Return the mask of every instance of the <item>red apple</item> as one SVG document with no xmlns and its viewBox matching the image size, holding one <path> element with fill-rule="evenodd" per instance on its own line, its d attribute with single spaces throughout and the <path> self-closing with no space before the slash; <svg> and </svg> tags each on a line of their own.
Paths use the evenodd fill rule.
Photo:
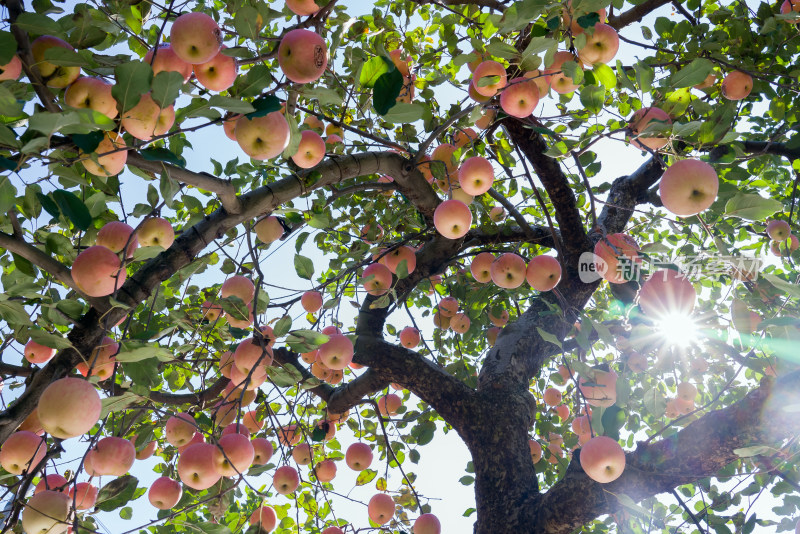
<svg viewBox="0 0 800 534">
<path fill-rule="evenodd" d="M 509 319 L 509 313 L 506 309 L 501 310 L 500 315 L 495 315 L 491 309 L 490 309 L 488 313 L 489 318 L 492 324 L 498 327 L 502 327 L 506 325 Z"/>
<path fill-rule="evenodd" d="M 545 71 L 546 79 L 552 89 L 560 94 L 566 94 L 574 91 L 579 86 L 573 83 L 572 78 L 567 77 L 561 68 L 564 63 L 568 61 L 578 62 L 577 58 L 569 52 L 561 51 L 555 54 L 552 62 Z"/>
<path fill-rule="evenodd" d="M 538 104 L 540 99 L 539 86 L 535 80 L 531 80 L 526 77 L 518 77 L 511 80 L 506 88 L 502 92 L 500 98 L 500 105 L 504 112 L 514 117 L 523 118 L 530 116 L 533 112 Z"/>
<path fill-rule="evenodd" d="M 237 76 L 238 69 L 235 58 L 224 54 L 221 49 L 217 54 L 208 61 L 198 64 L 194 64 L 193 68 L 197 81 L 208 90 L 221 92 L 226 90 L 232 86 Z"/>
<path fill-rule="evenodd" d="M 579 389 L 588 404 L 592 406 L 603 407 L 607 407 L 613 405 L 616 401 L 617 396 L 616 387 L 618 376 L 614 370 L 604 371 L 595 368 L 592 376 L 579 378 Z"/>
<path fill-rule="evenodd" d="M 38 72 L 47 86 L 54 88 L 65 88 L 75 81 L 80 75 L 80 66 L 61 66 L 50 62 L 45 59 L 45 51 L 51 48 L 57 47 L 69 50 L 74 51 L 73 47 L 65 41 L 57 37 L 47 35 L 43 35 L 35 39 L 30 46 L 34 61 L 33 69 Z"/>
<path fill-rule="evenodd" d="M 645 314 L 652 318 L 657 319 L 670 315 L 683 315 L 688 316 L 693 310 L 697 295 L 696 291 L 691 283 L 683 274 L 671 269 L 665 269 L 654 272 L 643 284 L 639 292 L 639 304 Z"/>
<path fill-rule="evenodd" d="M 368 294 L 375 296 L 379 296 L 387 294 L 392 285 L 392 273 L 386 266 L 379 263 L 373 263 L 366 267 L 362 274 L 363 285 Z"/>
<path fill-rule="evenodd" d="M 236 275 L 226 280 L 222 285 L 220 294 L 223 299 L 231 296 L 235 296 L 242 300 L 245 304 L 249 304 L 253 300 L 255 293 L 255 287 L 252 281 L 244 276 L 240 275 Z"/>
<path fill-rule="evenodd" d="M 302 437 L 302 430 L 296 425 L 288 425 L 278 429 L 277 434 L 279 441 L 285 446 L 293 446 L 297 444 Z"/>
<path fill-rule="evenodd" d="M 116 365 L 116 355 L 119 349 L 119 344 L 109 337 L 105 336 L 102 340 L 100 345 L 94 349 L 88 361 L 79 363 L 75 368 L 84 376 L 96 376 L 102 381 L 107 379 L 113 375 Z"/>
<path fill-rule="evenodd" d="M 294 163 L 299 167 L 304 169 L 313 168 L 324 159 L 326 152 L 326 147 L 325 142 L 319 134 L 312 130 L 304 130 L 301 134 L 301 139 L 296 153 L 291 158 Z"/>
<path fill-rule="evenodd" d="M 177 467 L 178 474 L 182 482 L 191 488 L 197 490 L 202 490 L 210 488 L 219 480 L 221 475 L 217 471 L 214 459 L 217 448 L 215 445 L 204 443 L 197 443 L 190 446 L 181 453 L 178 460 Z"/>
<path fill-rule="evenodd" d="M 314 15 L 320 8 L 314 0 L 285 0 L 286 7 L 295 14 L 301 16 L 307 16 Z"/>
<path fill-rule="evenodd" d="M 235 133 L 237 143 L 247 155 L 256 160 L 264 160 L 273 158 L 281 154 L 288 145 L 290 138 L 290 128 L 283 114 L 277 110 L 266 115 L 251 119 L 245 116 L 240 117 L 236 122 Z"/>
<path fill-rule="evenodd" d="M 410 327 L 406 327 L 400 332 L 399 337 L 401 345 L 407 348 L 412 349 L 418 346 L 420 342 L 421 338 L 419 330 L 417 328 L 409 326 Z"/>
<path fill-rule="evenodd" d="M 529 446 L 532 462 L 534 464 L 538 463 L 541 459 L 543 454 L 543 450 L 541 445 L 536 441 L 530 438 L 529 442 Z"/>
<path fill-rule="evenodd" d="M 69 494 L 70 500 L 75 502 L 75 508 L 78 510 L 89 510 L 94 508 L 98 497 L 98 488 L 88 482 L 80 482 L 70 489 Z"/>
<path fill-rule="evenodd" d="M 277 526 L 277 517 L 273 508 L 265 505 L 266 506 L 261 506 L 255 510 L 248 520 L 251 525 L 260 525 L 260 532 L 263 531 L 269 533 Z"/>
<path fill-rule="evenodd" d="M 181 447 L 189 443 L 195 435 L 197 428 L 194 418 L 190 414 L 184 413 L 180 413 L 170 417 L 167 421 L 165 428 L 165 438 L 167 442 L 176 447 Z"/>
<path fill-rule="evenodd" d="M 100 439 L 93 450 L 92 463 L 92 467 L 95 472 L 100 475 L 106 475 L 121 476 L 126 474 L 134 464 L 136 452 L 134 445 L 129 440 L 119 437 L 110 436 Z"/>
<path fill-rule="evenodd" d="M 416 268 L 416 259 L 415 250 L 408 246 L 401 246 L 388 253 L 383 257 L 384 263 L 391 273 L 396 274 L 397 268 L 402 261 L 406 261 L 406 270 L 407 274 L 413 273 Z"/>
<path fill-rule="evenodd" d="M 97 147 L 90 157 L 82 157 L 87 155 L 81 151 L 81 162 L 88 173 L 97 176 L 114 176 L 120 173 L 125 167 L 128 153 L 126 149 L 126 144 L 123 138 L 112 132 L 105 132 L 102 139 Z"/>
<path fill-rule="evenodd" d="M 345 456 L 345 460 L 349 468 L 355 471 L 362 471 L 370 466 L 373 458 L 373 454 L 371 448 L 365 443 L 357 442 L 350 445 L 347 450 Z"/>
<path fill-rule="evenodd" d="M 321 309 L 323 304 L 323 297 L 321 293 L 317 291 L 305 291 L 301 297 L 301 305 L 307 313 L 315 313 Z"/>
<path fill-rule="evenodd" d="M 266 465 L 273 454 L 273 447 L 271 443 L 264 438 L 256 438 L 251 440 L 254 450 L 254 454 L 253 465 Z"/>
<path fill-rule="evenodd" d="M 253 464 L 255 453 L 254 448 L 249 438 L 242 434 L 234 433 L 224 435 L 218 440 L 218 444 L 214 451 L 214 463 L 217 473 L 223 476 L 229 477 L 233 477 L 243 473 Z"/>
<path fill-rule="evenodd" d="M 22 64 L 20 58 L 15 54 L 8 63 L 4 65 L 0 65 L 0 81 L 11 80 L 17 80 L 21 76 L 22 70 Z"/>
<path fill-rule="evenodd" d="M 65 439 L 79 436 L 89 431 L 100 418 L 102 404 L 98 393 L 94 386 L 86 380 L 69 377 L 53 381 L 43 392 L 38 402 L 38 416 L 44 430 L 56 438 Z"/>
<path fill-rule="evenodd" d="M 112 85 L 101 78 L 84 76 L 79 78 L 68 87 L 65 92 L 64 97 L 65 102 L 68 106 L 81 109 L 91 109 L 99 112 L 112 119 L 118 115 L 117 102 L 111 93 Z"/>
<path fill-rule="evenodd" d="M 203 443 L 206 443 L 205 438 L 201 432 L 195 432 L 192 437 L 190 441 L 181 446 L 177 447 L 178 453 L 181 454 L 192 445 Z"/>
<path fill-rule="evenodd" d="M 211 60 L 220 50 L 222 43 L 222 33 L 217 23 L 207 14 L 200 12 L 183 13 L 173 22 L 170 33 L 170 40 L 172 48 L 176 55 L 184 61 L 193 64 L 200 64 Z"/>
<path fill-rule="evenodd" d="M 327 67 L 328 57 L 327 47 L 323 38 L 318 34 L 312 31 L 303 29 L 295 29 L 286 33 L 281 40 L 278 50 L 278 60 L 280 68 L 289 79 L 296 83 L 307 83 L 315 81 L 321 76 Z"/>
<path fill-rule="evenodd" d="M 580 450 L 580 465 L 589 478 L 600 483 L 608 483 L 617 479 L 623 473 L 626 462 L 625 453 L 617 441 L 607 436 L 595 436 L 582 446 Z"/>
<path fill-rule="evenodd" d="M 275 491 L 283 495 L 287 495 L 295 491 L 299 485 L 299 475 L 296 469 L 290 466 L 283 466 L 276 469 L 273 478 L 273 486 Z"/>
<path fill-rule="evenodd" d="M 593 28 L 592 34 L 587 36 L 586 45 L 579 50 L 579 56 L 582 62 L 588 66 L 599 63 L 605 64 L 610 62 L 617 54 L 619 47 L 619 37 L 617 32 L 612 26 L 602 23 L 596 23 Z"/>
<path fill-rule="evenodd" d="M 621 284 L 634 274 L 633 264 L 641 264 L 642 260 L 639 254 L 639 248 L 633 238 L 625 234 L 617 233 L 608 235 L 596 244 L 594 250 L 596 258 L 595 263 L 597 271 L 605 279 L 611 283 Z"/>
<path fill-rule="evenodd" d="M 234 352 L 234 360 L 235 366 L 246 376 L 253 368 L 257 366 L 264 370 L 272 364 L 274 356 L 271 348 L 265 343 L 263 348 L 260 342 L 254 338 L 252 337 L 246 339 L 239 344 Z M 231 379 L 236 383 L 234 379 L 234 368 L 231 371 Z"/>
<path fill-rule="evenodd" d="M 473 72 L 472 84 L 476 92 L 480 95 L 487 97 L 492 97 L 501 89 L 507 85 L 507 76 L 505 68 L 501 63 L 492 60 L 488 60 L 480 63 Z"/>
<path fill-rule="evenodd" d="M 550 291 L 559 283 L 562 273 L 561 265 L 555 257 L 546 255 L 540 255 L 531 259 L 526 270 L 526 279 L 533 289 L 540 291 Z"/>
<path fill-rule="evenodd" d="M 464 161 L 460 167 L 458 173 L 460 187 L 468 194 L 474 196 L 480 195 L 488 191 L 492 186 L 494 179 L 494 170 L 490 162 L 485 158 L 478 156 L 474 156 Z"/>
<path fill-rule="evenodd" d="M 766 231 L 769 237 L 774 241 L 782 242 L 789 238 L 791 234 L 791 229 L 788 223 L 782 220 L 772 220 L 767 224 Z"/>
<path fill-rule="evenodd" d="M 354 352 L 353 342 L 347 337 L 340 334 L 332 334 L 326 343 L 319 347 L 317 358 L 328 368 L 332 370 L 342 370 L 346 368 L 352 360 Z"/>
<path fill-rule="evenodd" d="M 700 213 L 712 205 L 717 196 L 719 185 L 717 173 L 711 165 L 700 160 L 692 159 L 685 159 L 677 162 L 670 166 L 662 175 L 659 186 L 659 193 L 663 206 L 669 211 L 678 216 L 687 217 Z"/>
<path fill-rule="evenodd" d="M 415 521 L 413 528 L 413 534 L 441 534 L 441 525 L 437 517 L 430 513 L 420 515 Z"/>
<path fill-rule="evenodd" d="M 462 334 L 466 333 L 469 329 L 471 322 L 469 316 L 465 313 L 457 313 L 450 319 L 450 327 L 455 333 Z"/>
<path fill-rule="evenodd" d="M 721 85 L 721 93 L 726 99 L 735 101 L 744 99 L 751 93 L 753 86 L 753 79 L 749 74 L 739 71 L 733 71 L 726 75 Z"/>
<path fill-rule="evenodd" d="M 116 221 L 112 221 L 107 223 L 98 231 L 97 235 L 96 244 L 107 248 L 116 254 L 120 253 L 127 244 L 127 257 L 132 258 L 134 251 L 140 245 L 132 227 L 124 222 Z"/>
<path fill-rule="evenodd" d="M 47 445 L 44 439 L 33 432 L 25 431 L 17 431 L 9 436 L 0 448 L 0 465 L 7 471 L 12 474 L 19 475 L 33 467 L 37 466 L 44 457 L 47 450 Z"/>
<path fill-rule="evenodd" d="M 397 394 L 388 394 L 380 398 L 377 402 L 379 413 L 384 417 L 393 416 L 397 414 L 402 404 L 402 400 Z"/>
<path fill-rule="evenodd" d="M 519 287 L 525 279 L 526 273 L 526 268 L 525 261 L 519 255 L 512 253 L 505 253 L 496 258 L 490 268 L 490 272 L 492 280 L 497 286 L 508 289 L 513 289 Z"/>
<path fill-rule="evenodd" d="M 447 239 L 458 239 L 464 236 L 468 232 L 472 222 L 472 214 L 468 206 L 462 202 L 457 200 L 446 200 L 439 204 L 434 213 L 434 224 L 438 232 Z"/>
<path fill-rule="evenodd" d="M 143 141 L 149 141 L 168 132 L 175 122 L 175 110 L 173 105 L 163 108 L 151 98 L 150 93 L 144 93 L 136 105 L 124 113 L 121 120 L 122 127 L 132 136 Z"/>
<path fill-rule="evenodd" d="M 550 406 L 557 406 L 561 401 L 562 397 L 562 393 L 557 389 L 553 387 L 549 387 L 544 391 L 543 397 L 544 403 Z"/>
<path fill-rule="evenodd" d="M 168 510 L 174 507 L 180 501 L 182 494 L 182 487 L 179 482 L 168 477 L 162 476 L 154 481 L 150 486 L 148 493 L 148 499 L 153 506 L 161 510 Z"/>
<path fill-rule="evenodd" d="M 631 144 L 643 150 L 647 149 L 656 150 L 663 148 L 669 142 L 668 138 L 658 136 L 652 133 L 642 133 L 651 125 L 671 125 L 672 121 L 668 114 L 659 108 L 655 107 L 645 107 L 636 111 L 629 122 L 629 128 L 633 137 Z"/>
<path fill-rule="evenodd" d="M 22 529 L 25 533 L 34 534 L 65 534 L 70 526 L 68 519 L 72 501 L 68 495 L 62 492 L 48 490 L 34 495 L 27 501 L 22 512 Z"/>
<path fill-rule="evenodd" d="M 44 346 L 30 339 L 24 348 L 23 353 L 26 360 L 33 364 L 43 364 L 49 361 L 56 353 L 56 349 Z"/>
<path fill-rule="evenodd" d="M 192 64 L 181 59 L 177 55 L 170 44 L 164 43 L 154 49 L 150 49 L 145 56 L 144 62 L 150 64 L 153 70 L 154 75 L 165 71 L 169 72 L 171 71 L 178 72 L 183 78 L 186 83 L 192 75 Z M 155 54 L 155 59 L 152 58 Z"/>
<path fill-rule="evenodd" d="M 368 504 L 368 514 L 370 519 L 375 523 L 381 526 L 391 520 L 395 512 L 395 503 L 390 495 L 383 493 L 373 495 Z"/>
<path fill-rule="evenodd" d="M 165 249 L 169 248 L 174 241 L 175 237 L 174 230 L 171 223 L 165 219 L 158 217 L 152 217 L 145 220 L 137 229 L 136 234 L 138 241 L 141 246 L 159 246 Z"/>
<path fill-rule="evenodd" d="M 68 487 L 69 481 L 60 474 L 54 473 L 53 474 L 49 474 L 42 478 L 40 482 L 36 486 L 33 493 L 36 494 L 46 490 L 56 491 L 64 493 L 69 493 L 69 489 Z"/>
<path fill-rule="evenodd" d="M 488 252 L 482 252 L 475 256 L 472 261 L 470 267 L 470 271 L 476 281 L 483 284 L 491 281 L 491 266 L 495 259 L 494 255 Z"/>
</svg>

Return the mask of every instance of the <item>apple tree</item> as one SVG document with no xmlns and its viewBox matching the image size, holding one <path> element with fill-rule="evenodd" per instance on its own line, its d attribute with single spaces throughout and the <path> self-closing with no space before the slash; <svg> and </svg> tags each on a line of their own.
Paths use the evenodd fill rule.
<svg viewBox="0 0 800 534">
<path fill-rule="evenodd" d="M 478 533 L 791 531 L 798 508 L 798 348 L 800 334 L 796 223 L 800 157 L 797 114 L 800 4 L 704 0 L 515 0 L 241 0 L 192 2 L 121 0 L 81 2 L 3 0 L 0 34 L 0 325 L 3 387 L 0 437 L 5 533 L 99 532 L 105 512 L 129 521 L 115 532 L 415 532 L 452 531 L 438 496 L 417 492 L 418 464 L 445 431 L 454 430 L 472 455 L 462 484 L 474 485 L 475 502 L 461 507 Z M 372 497 L 348 499 L 336 471 L 354 470 Z M 158 476 L 153 484 L 140 482 L 145 458 Z"/>
</svg>

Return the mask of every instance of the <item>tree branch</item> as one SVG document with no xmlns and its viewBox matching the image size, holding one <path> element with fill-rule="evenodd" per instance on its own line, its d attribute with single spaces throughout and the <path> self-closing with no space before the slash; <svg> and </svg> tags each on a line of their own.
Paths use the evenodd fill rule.
<svg viewBox="0 0 800 534">
<path fill-rule="evenodd" d="M 618 16 L 613 16 L 608 18 L 608 24 L 618 31 L 624 27 L 634 22 L 640 22 L 646 15 L 664 5 L 668 4 L 673 0 L 646 0 L 645 2 L 634 7 L 622 13 Z"/>
<path fill-rule="evenodd" d="M 435 4 L 447 6 L 470 5 L 475 5 L 481 7 L 487 7 L 502 12 L 507 7 L 497 0 L 412 0 L 416 3 L 421 5 L 428 4 Z"/>
</svg>

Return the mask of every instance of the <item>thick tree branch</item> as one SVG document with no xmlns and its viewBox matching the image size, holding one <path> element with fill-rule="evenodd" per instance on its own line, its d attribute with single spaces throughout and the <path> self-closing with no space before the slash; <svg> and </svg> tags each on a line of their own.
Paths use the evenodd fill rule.
<svg viewBox="0 0 800 534">
<path fill-rule="evenodd" d="M 496 0 L 412 0 L 416 3 L 421 5 L 428 4 L 434 4 L 448 6 L 470 5 L 474 5 L 482 7 L 487 7 L 501 12 L 505 10 L 506 6 L 502 3 Z"/>
<path fill-rule="evenodd" d="M 648 191 L 659 179 L 663 172 L 663 164 L 659 157 L 653 157 L 646 162 L 630 175 L 618 178 L 614 181 L 610 190 L 604 207 L 598 220 L 598 230 L 607 234 L 616 233 L 623 231 L 632 214 L 636 205 L 648 202 Z"/>
<path fill-rule="evenodd" d="M 466 236 L 462 250 L 470 248 L 491 245 L 498 245 L 506 243 L 525 243 L 537 245 L 549 248 L 556 248 L 553 239 L 553 233 L 548 227 L 537 225 L 531 226 L 529 225 L 532 235 L 517 226 L 509 226 L 501 228 L 498 232 L 490 233 L 478 228 L 469 231 Z M 559 235 L 558 230 L 555 235 Z"/>
<path fill-rule="evenodd" d="M 226 377 L 221 377 L 206 389 L 191 393 L 168 393 L 161 391 L 151 391 L 147 398 L 151 401 L 156 403 L 168 405 L 179 405 L 192 404 L 201 405 L 219 396 L 223 391 L 230 381 Z M 129 391 L 128 388 L 123 388 L 116 384 L 103 384 L 103 388 L 113 396 L 120 396 Z"/>
<path fill-rule="evenodd" d="M 715 474 L 723 467 L 739 458 L 735 450 L 760 444 L 778 448 L 782 441 L 800 432 L 800 423 L 789 407 L 795 405 L 800 384 L 800 370 L 782 377 L 776 382 L 772 379 L 764 379 L 760 387 L 752 391 L 742 400 L 726 408 L 709 413 L 674 435 L 649 445 L 640 444 L 635 451 L 627 453 L 627 465 L 621 477 L 610 484 L 597 484 L 587 477 L 580 467 L 578 453 L 574 457 L 564 477 L 543 496 L 531 498 L 533 531 L 554 534 L 568 533 L 602 514 L 611 513 L 622 507 L 615 495 L 625 494 L 636 502 Z"/>
<path fill-rule="evenodd" d="M 646 15 L 664 5 L 668 4 L 673 0 L 646 0 L 646 1 L 624 12 L 617 16 L 608 17 L 608 24 L 618 31 L 628 25 L 634 22 L 640 22 Z"/>
</svg>

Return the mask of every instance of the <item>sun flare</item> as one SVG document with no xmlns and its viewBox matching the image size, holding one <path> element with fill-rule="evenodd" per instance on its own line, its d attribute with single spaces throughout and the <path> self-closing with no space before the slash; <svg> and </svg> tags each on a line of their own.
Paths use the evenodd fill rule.
<svg viewBox="0 0 800 534">
<path fill-rule="evenodd" d="M 668 314 L 655 323 L 659 333 L 667 344 L 683 347 L 687 347 L 697 341 L 699 330 L 695 318 L 682 314 Z"/>
</svg>

